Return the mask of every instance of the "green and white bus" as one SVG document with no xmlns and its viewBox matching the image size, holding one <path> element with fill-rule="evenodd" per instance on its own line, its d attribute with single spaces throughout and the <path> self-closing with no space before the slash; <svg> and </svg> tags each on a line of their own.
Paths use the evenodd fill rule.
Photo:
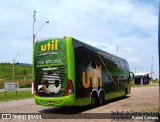
<svg viewBox="0 0 160 122">
<path fill-rule="evenodd" d="M 125 96 L 131 92 L 130 81 L 130 75 L 129 68 L 128 64 L 126 60 L 87 44 L 77 40 L 71 37 L 64 37 L 62 38 L 52 38 L 39 41 L 34 43 L 33 54 L 33 76 L 34 80 L 33 85 L 33 89 L 35 101 L 36 104 L 46 106 L 80 106 L 91 105 L 92 108 L 98 106 L 103 105 L 104 101 L 107 100 L 123 96 Z"/>
</svg>

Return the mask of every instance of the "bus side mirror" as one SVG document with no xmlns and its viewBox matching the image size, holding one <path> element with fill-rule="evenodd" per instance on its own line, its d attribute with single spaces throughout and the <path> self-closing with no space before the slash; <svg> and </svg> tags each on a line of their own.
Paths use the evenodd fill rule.
<svg viewBox="0 0 160 122">
<path fill-rule="evenodd" d="M 130 71 L 129 72 L 129 78 L 134 78 L 134 73 Z"/>
</svg>

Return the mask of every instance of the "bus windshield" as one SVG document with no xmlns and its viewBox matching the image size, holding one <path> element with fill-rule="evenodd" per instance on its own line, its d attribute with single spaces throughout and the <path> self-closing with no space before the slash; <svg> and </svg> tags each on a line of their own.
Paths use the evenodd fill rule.
<svg viewBox="0 0 160 122">
<path fill-rule="evenodd" d="M 66 47 L 66 43 L 65 39 L 50 39 L 48 40 L 44 40 L 36 43 L 34 49 L 34 58 L 35 76 L 35 83 L 36 81 L 39 96 L 48 96 L 53 97 L 64 96 L 65 94 L 66 87 L 67 81 L 67 60 Z"/>
</svg>

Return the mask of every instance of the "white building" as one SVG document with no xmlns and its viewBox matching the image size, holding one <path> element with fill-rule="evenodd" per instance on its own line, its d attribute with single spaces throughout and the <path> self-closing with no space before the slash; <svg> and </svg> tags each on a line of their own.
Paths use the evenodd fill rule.
<svg viewBox="0 0 160 122">
<path fill-rule="evenodd" d="M 134 76 L 134 80 L 135 84 L 144 85 L 148 85 L 150 80 L 149 74 L 151 73 L 135 73 Z"/>
</svg>

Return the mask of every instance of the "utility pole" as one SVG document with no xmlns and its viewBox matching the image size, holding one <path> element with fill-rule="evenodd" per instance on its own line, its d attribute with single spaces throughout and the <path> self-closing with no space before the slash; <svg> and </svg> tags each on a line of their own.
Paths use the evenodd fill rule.
<svg viewBox="0 0 160 122">
<path fill-rule="evenodd" d="M 117 57 L 118 49 L 119 48 L 117 44 L 116 55 Z"/>
<path fill-rule="evenodd" d="M 152 55 L 152 59 L 151 68 L 151 83 L 152 85 L 152 80 L 153 68 L 153 57 Z"/>
<path fill-rule="evenodd" d="M 35 38 L 34 28 L 34 24 L 36 21 L 36 10 L 34 8 L 33 19 L 33 45 L 35 41 Z"/>
<path fill-rule="evenodd" d="M 13 59 L 13 76 L 12 80 L 14 81 L 15 77 L 15 68 L 14 63 L 15 65 L 15 59 Z"/>
<path fill-rule="evenodd" d="M 35 25 L 34 25 L 36 21 L 36 10 L 34 8 L 33 17 L 33 44 L 34 44 L 36 37 L 39 32 L 43 27 L 46 23 L 49 23 L 49 21 L 44 22 L 35 35 L 34 28 L 35 30 Z"/>
<path fill-rule="evenodd" d="M 33 47 L 34 49 L 34 44 L 36 37 L 39 32 L 43 27 L 46 23 L 49 23 L 49 21 L 47 21 L 44 23 L 42 25 L 37 32 L 36 34 L 34 30 L 35 29 L 36 15 L 36 10 L 34 8 L 33 17 Z M 34 83 L 32 81 L 32 95 L 34 92 Z M 35 72 L 33 70 L 34 68 L 32 66 L 32 72 Z M 34 76 L 32 76 L 32 80 L 34 81 Z M 33 64 L 32 64 L 33 66 L 35 65 Z"/>
<path fill-rule="evenodd" d="M 17 57 L 19 54 L 19 52 L 13 60 L 13 79 L 12 79 L 14 82 L 15 78 L 15 61 Z"/>
<path fill-rule="evenodd" d="M 135 74 L 136 72 L 136 67 L 135 69 Z"/>
</svg>

